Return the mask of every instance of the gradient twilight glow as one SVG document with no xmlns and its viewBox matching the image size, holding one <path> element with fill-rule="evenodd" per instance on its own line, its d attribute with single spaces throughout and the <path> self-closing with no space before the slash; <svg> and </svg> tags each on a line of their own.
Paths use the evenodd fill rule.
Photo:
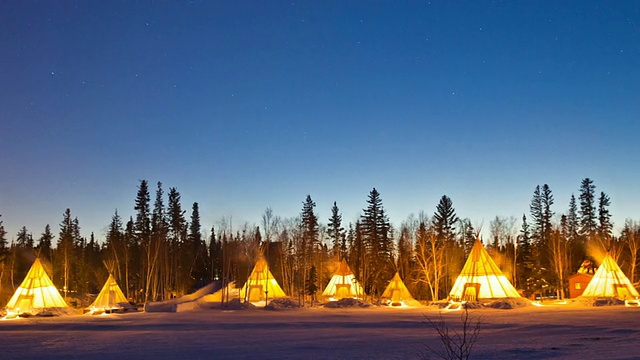
<svg viewBox="0 0 640 360">
<path fill-rule="evenodd" d="M 611 212 L 618 231 L 625 218 L 640 219 L 639 165 L 640 143 L 640 8 L 635 1 L 526 2 L 502 1 L 453 2 L 227 1 L 132 2 L 128 1 L 17 1 L 0 4 L 0 213 L 10 240 L 24 224 L 37 239 L 48 222 L 56 235 L 65 207 L 78 217 L 84 236 L 93 231 L 101 239 L 116 207 L 125 219 L 134 214 L 133 203 L 139 179 L 163 182 L 164 188 L 177 187 L 189 214 L 192 202 L 198 201 L 205 231 L 225 215 L 236 225 L 246 221 L 258 224 L 266 206 L 282 217 L 298 216 L 307 193 L 316 201 L 321 222 L 327 222 L 332 202 L 336 200 L 346 222 L 353 221 L 364 208 L 369 191 L 376 186 L 394 225 L 422 209 L 431 215 L 443 193 L 451 197 L 458 214 L 486 227 L 493 217 L 527 214 L 534 186 L 548 182 L 555 196 L 555 213 L 566 212 L 571 192 L 577 195 L 581 178 L 589 177 L 612 198 Z"/>
</svg>

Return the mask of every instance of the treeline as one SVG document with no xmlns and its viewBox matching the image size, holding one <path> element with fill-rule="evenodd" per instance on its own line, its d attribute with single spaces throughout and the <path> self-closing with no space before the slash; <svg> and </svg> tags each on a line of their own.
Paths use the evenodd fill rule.
<svg viewBox="0 0 640 360">
<path fill-rule="evenodd" d="M 374 188 L 369 194 L 362 214 L 355 223 L 344 224 L 337 203 L 333 203 L 331 214 L 325 225 L 318 219 L 311 195 L 303 201 L 300 215 L 293 218 L 281 218 L 268 207 L 264 212 L 259 226 L 244 224 L 235 230 L 225 218 L 205 237 L 201 228 L 198 203 L 192 203 L 188 219 L 177 188 L 170 188 L 166 197 L 162 183 L 158 182 L 152 204 L 148 181 L 141 180 L 134 203 L 135 214 L 126 220 L 116 211 L 112 217 L 104 241 L 98 242 L 92 233 L 88 240 L 80 235 L 80 224 L 69 208 L 64 212 L 57 240 L 48 224 L 37 240 L 24 226 L 10 244 L 0 219 L 0 301 L 5 302 L 26 274 L 35 256 L 39 256 L 50 268 L 54 283 L 69 297 L 83 305 L 83 294 L 98 292 L 110 270 L 132 302 L 168 299 L 188 293 L 214 280 L 242 286 L 261 251 L 267 257 L 273 274 L 287 294 L 304 301 L 313 299 L 329 280 L 340 259 L 346 259 L 368 295 L 375 300 L 381 293 L 397 270 L 416 298 L 434 300 L 445 299 L 480 231 L 469 218 L 459 219 L 449 196 L 443 195 L 431 216 L 423 212 L 410 216 L 396 228 L 391 225 L 378 191 Z M 596 194 L 594 182 L 587 178 L 581 181 L 578 199 L 572 194 L 566 212 L 555 212 L 553 193 L 547 184 L 535 187 L 527 214 L 522 215 L 521 221 L 514 217 L 496 217 L 489 224 L 490 239 L 484 239 L 489 252 L 512 282 L 525 295 L 537 294 L 564 297 L 568 277 L 582 266 L 594 265 L 606 251 L 611 252 L 631 280 L 635 283 L 640 245 L 640 225 L 628 219 L 618 237 L 612 234 L 609 196 L 602 192 Z"/>
</svg>

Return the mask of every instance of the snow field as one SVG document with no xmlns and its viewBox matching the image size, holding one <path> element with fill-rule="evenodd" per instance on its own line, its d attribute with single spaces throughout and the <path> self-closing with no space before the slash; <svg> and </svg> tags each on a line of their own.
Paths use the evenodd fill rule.
<svg viewBox="0 0 640 360">
<path fill-rule="evenodd" d="M 94 316 L 69 316 L 50 318 L 34 318 L 0 321 L 1 359 L 8 359 L 206 359 L 418 359 L 426 343 L 436 349 L 440 344 L 435 331 L 425 324 L 426 316 L 433 321 L 442 319 L 456 329 L 460 324 L 460 311 L 447 312 L 432 307 L 406 308 L 373 307 L 361 309 L 332 309 L 324 308 L 272 310 L 256 309 L 223 311 L 218 309 L 189 311 L 177 313 L 137 313 Z M 553 305 L 512 309 L 473 309 L 469 310 L 471 322 L 481 322 L 481 333 L 472 353 L 474 359 L 634 359 L 640 356 L 640 309 L 620 306 L 589 307 L 580 305 Z"/>
</svg>

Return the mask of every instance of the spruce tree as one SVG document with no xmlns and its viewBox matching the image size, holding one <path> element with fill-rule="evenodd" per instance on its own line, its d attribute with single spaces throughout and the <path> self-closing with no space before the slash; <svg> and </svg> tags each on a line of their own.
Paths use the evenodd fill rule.
<svg viewBox="0 0 640 360">
<path fill-rule="evenodd" d="M 167 222 L 164 201 L 162 183 L 158 181 L 155 196 L 155 200 L 151 214 L 149 243 L 146 249 L 147 270 L 147 292 L 151 298 L 156 298 L 167 293 L 169 285 L 167 280 L 169 276 L 167 263 L 169 254 L 166 250 L 167 234 Z"/>
<path fill-rule="evenodd" d="M 530 205 L 530 212 L 532 221 L 531 238 L 536 242 L 541 242 L 543 238 L 544 230 L 544 225 L 543 208 L 541 190 L 538 184 L 534 190 L 532 199 Z"/>
<path fill-rule="evenodd" d="M 8 247 L 8 243 L 6 237 L 7 232 L 6 231 L 3 224 L 3 220 L 0 220 L 0 267 L 2 267 L 6 262 L 6 257 L 9 251 Z M 2 280 L 3 280 L 0 276 L 0 288 L 2 285 Z M 0 219 L 1 217 L 3 215 L 0 215 Z M 2 271 L 1 269 L 0 272 Z"/>
<path fill-rule="evenodd" d="M 580 234 L 588 238 L 594 235 L 597 229 L 596 219 L 595 198 L 595 186 L 589 178 L 582 179 L 580 190 Z"/>
<path fill-rule="evenodd" d="M 19 231 L 16 236 L 16 244 L 22 249 L 30 250 L 33 249 L 34 244 L 32 235 L 30 234 L 25 226 L 23 226 Z"/>
<path fill-rule="evenodd" d="M 455 223 L 459 220 L 455 212 L 452 201 L 448 196 L 444 195 L 440 199 L 433 216 L 433 221 L 435 228 L 438 241 L 448 244 L 454 240 L 455 234 Z"/>
<path fill-rule="evenodd" d="M 569 209 L 567 215 L 567 231 L 568 239 L 571 243 L 577 241 L 580 226 L 579 221 L 578 214 L 578 210 L 575 196 L 572 193 L 569 204 Z"/>
<path fill-rule="evenodd" d="M 543 221 L 544 233 L 543 232 L 544 239 L 544 243 L 548 243 L 550 240 L 552 228 L 552 224 L 551 221 L 555 213 L 556 212 L 551 211 L 551 207 L 554 203 L 554 199 L 551 190 L 547 184 L 544 184 L 542 190 Z"/>
<path fill-rule="evenodd" d="M 331 242 L 333 249 L 334 255 L 338 255 L 339 259 L 340 260 L 345 257 L 345 253 L 346 249 L 342 249 L 345 241 L 345 229 L 341 226 L 342 217 L 337 206 L 337 203 L 334 201 L 327 229 L 327 234 Z"/>
<path fill-rule="evenodd" d="M 473 247 L 478 234 L 476 232 L 469 218 L 466 218 L 460 221 L 460 232 L 461 230 L 460 238 L 460 242 L 462 247 L 464 250 L 465 259 L 469 254 Z"/>
<path fill-rule="evenodd" d="M 208 270 L 207 265 L 206 246 L 202 238 L 200 218 L 199 210 L 199 206 L 197 202 L 193 202 L 192 208 L 191 221 L 189 225 L 189 233 L 188 238 L 191 249 L 192 262 L 191 273 L 191 277 L 195 283 L 191 286 L 195 285 L 198 287 L 203 286 L 207 278 Z"/>
<path fill-rule="evenodd" d="M 37 249 L 39 253 L 39 257 L 43 260 L 49 262 L 51 261 L 52 247 L 54 236 L 51 231 L 50 225 L 48 223 L 45 227 L 44 231 L 41 235 L 38 242 Z"/>
<path fill-rule="evenodd" d="M 611 245 L 612 228 L 611 217 L 609 207 L 611 204 L 609 196 L 602 192 L 601 191 L 598 201 L 598 233 L 601 239 L 608 249 Z"/>
<path fill-rule="evenodd" d="M 190 269 L 187 265 L 189 260 L 187 255 L 185 246 L 187 229 L 186 221 L 181 203 L 181 195 L 175 187 L 169 189 L 167 210 L 168 224 L 168 231 L 169 251 L 171 255 L 169 263 L 169 273 L 171 277 L 169 281 L 169 287 L 175 292 L 182 293 L 187 290 L 183 283 L 188 280 L 189 274 L 184 272 Z"/>
<path fill-rule="evenodd" d="M 319 226 L 318 219 L 314 211 L 316 205 L 309 194 L 307 196 L 302 207 L 301 217 L 302 253 L 305 270 L 305 273 L 309 265 L 308 261 L 314 262 L 314 254 L 319 245 Z"/>
<path fill-rule="evenodd" d="M 64 213 L 62 222 L 60 224 L 60 230 L 56 250 L 56 262 L 58 266 L 53 267 L 58 270 L 60 274 L 59 278 L 62 280 L 64 295 L 66 297 L 68 291 L 71 283 L 72 266 L 74 262 L 74 242 L 75 234 L 73 221 L 71 218 L 71 212 L 69 208 L 67 208 Z"/>
<path fill-rule="evenodd" d="M 306 280 L 306 294 L 310 296 L 311 296 L 312 300 L 315 300 L 316 294 L 318 290 L 318 284 L 317 286 L 318 278 L 317 271 L 315 265 L 312 265 L 309 270 L 308 276 Z"/>
<path fill-rule="evenodd" d="M 151 232 L 150 211 L 150 195 L 147 180 L 141 180 L 139 185 L 134 208 L 137 211 L 135 221 L 135 228 L 139 243 L 143 246 L 147 246 Z"/>
<path fill-rule="evenodd" d="M 113 262 L 112 274 L 120 284 L 124 284 L 123 277 L 128 245 L 124 242 L 123 225 L 122 219 L 118 213 L 117 208 L 108 227 L 105 243 L 105 250 L 106 254 L 105 257 L 109 262 Z"/>
<path fill-rule="evenodd" d="M 517 257 L 517 270 L 516 278 L 517 280 L 515 286 L 524 289 L 527 294 L 530 294 L 532 289 L 529 286 L 529 279 L 531 275 L 531 271 L 533 266 L 532 252 L 531 245 L 529 225 L 528 226 L 526 215 L 523 213 L 522 222 L 522 227 L 518 236 Z"/>
<path fill-rule="evenodd" d="M 151 235 L 150 204 L 150 195 L 147 180 L 141 180 L 138 187 L 138 191 L 136 196 L 134 210 L 136 210 L 136 214 L 134 226 L 136 235 L 136 241 L 139 247 L 139 260 L 132 263 L 136 265 L 136 270 L 141 276 L 141 283 L 137 285 L 144 290 L 144 301 L 151 301 L 151 276 L 150 271 L 152 268 L 152 260 L 151 249 L 149 248 Z"/>
<path fill-rule="evenodd" d="M 378 191 L 374 187 L 368 197 L 367 201 L 368 205 L 361 217 L 362 234 L 366 255 L 365 265 L 368 267 L 368 271 L 364 274 L 363 279 L 365 283 L 365 292 L 374 293 L 382 291 L 393 274 L 393 243 L 389 233 L 390 229 L 390 224 L 382 204 L 382 200 Z"/>
</svg>

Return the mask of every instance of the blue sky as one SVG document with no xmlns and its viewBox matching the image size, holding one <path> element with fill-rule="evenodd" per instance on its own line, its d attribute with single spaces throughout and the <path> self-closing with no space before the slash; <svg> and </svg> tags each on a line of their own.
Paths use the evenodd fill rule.
<svg viewBox="0 0 640 360">
<path fill-rule="evenodd" d="M 277 216 L 298 216 L 307 193 L 316 201 L 319 218 L 325 223 L 336 200 L 346 223 L 357 219 L 373 186 L 377 188 L 394 225 L 422 210 L 431 215 L 442 194 L 451 197 L 458 214 L 486 227 L 495 215 L 521 217 L 528 207 L 535 185 L 548 183 L 555 195 L 555 213 L 565 213 L 571 193 L 578 194 L 581 179 L 591 177 L 599 190 L 609 194 L 616 230 L 626 218 L 640 219 L 639 165 L 640 63 L 640 6 L 634 1 L 534 2 L 357 2 L 327 1 L 139 2 L 117 1 L 100 3 L 85 1 L 35 2 L 23 1 L 0 4 L 0 212 L 10 239 L 25 225 L 37 238 L 48 222 L 56 234 L 65 208 L 71 208 L 86 236 L 92 231 L 101 239 L 116 207 L 124 218 L 134 214 L 133 203 L 139 178 L 179 189 L 184 209 L 199 201 L 203 226 L 207 230 L 222 217 L 232 217 L 234 224 L 258 223 L 265 208 L 271 206 Z"/>
</svg>

